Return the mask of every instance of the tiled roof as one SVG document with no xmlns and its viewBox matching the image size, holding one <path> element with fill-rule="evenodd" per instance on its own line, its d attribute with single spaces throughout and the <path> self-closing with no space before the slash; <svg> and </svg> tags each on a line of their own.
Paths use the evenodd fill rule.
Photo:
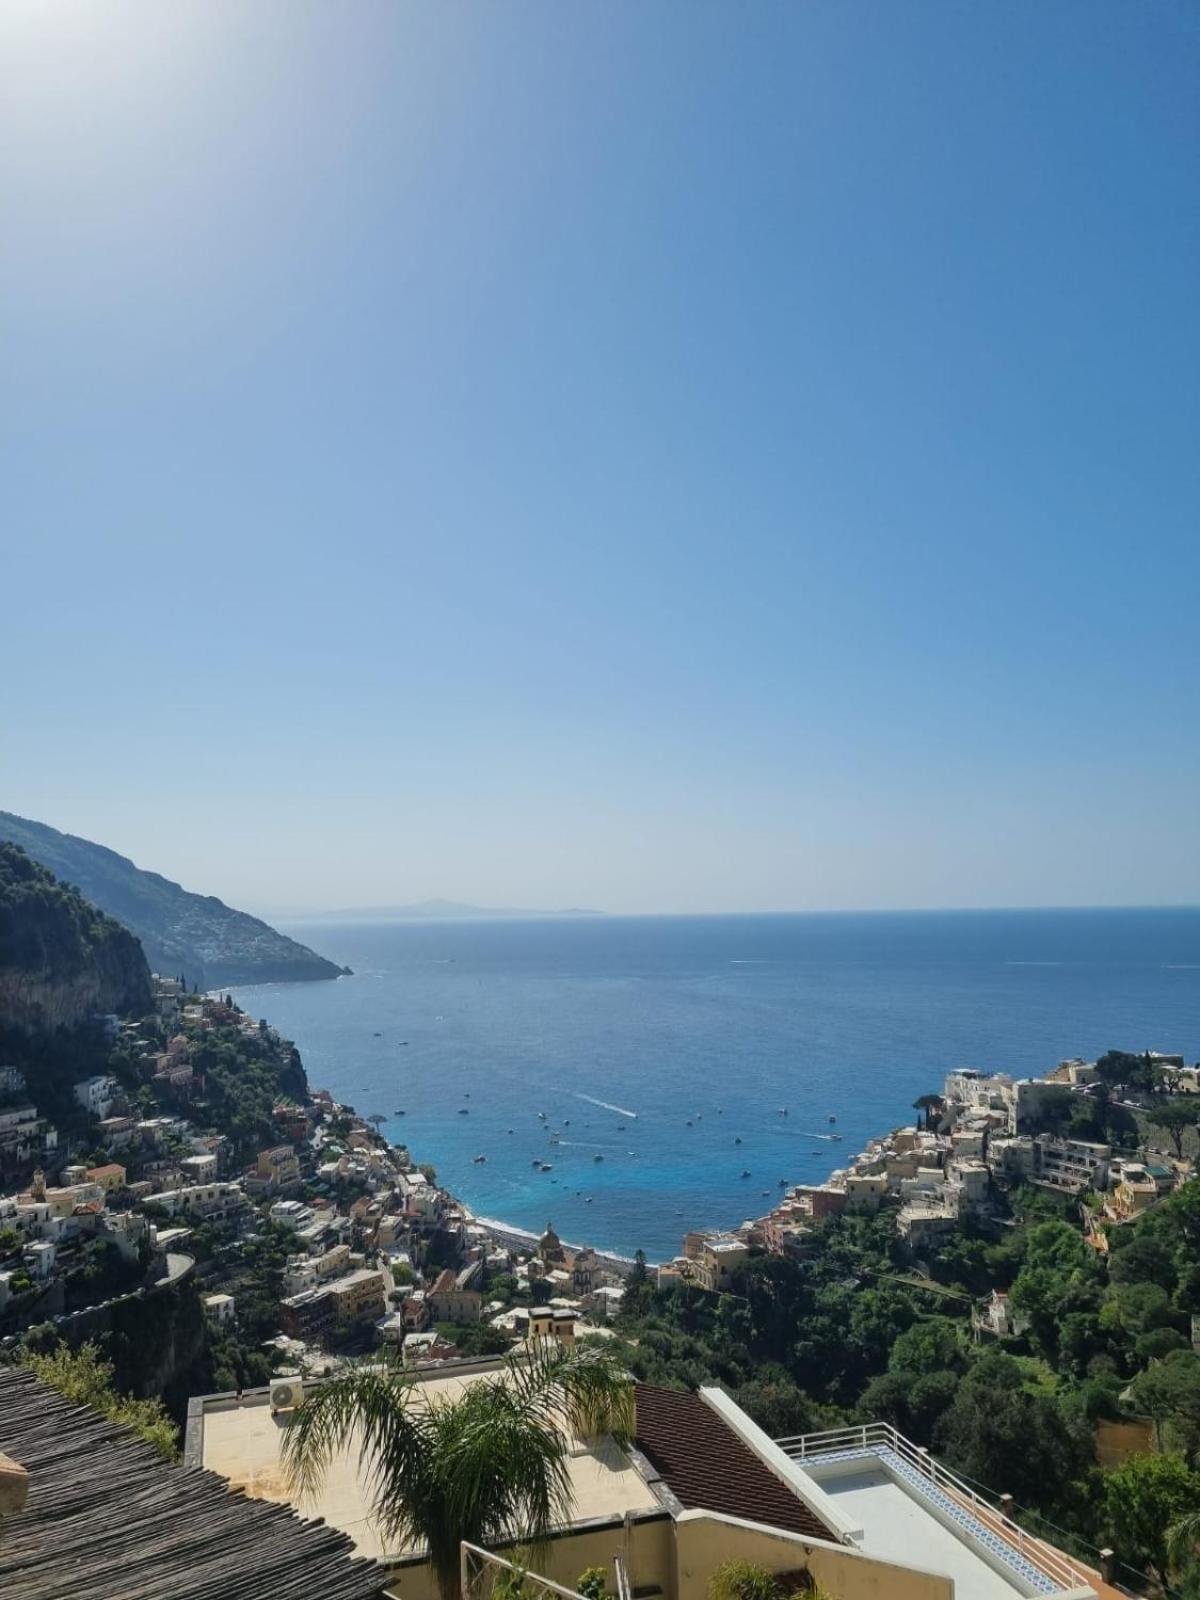
<svg viewBox="0 0 1200 1600">
<path fill-rule="evenodd" d="M 835 1536 L 700 1396 L 639 1383 L 636 1388 L 636 1443 L 683 1506 L 736 1516 L 810 1537 L 829 1540 Z"/>
</svg>

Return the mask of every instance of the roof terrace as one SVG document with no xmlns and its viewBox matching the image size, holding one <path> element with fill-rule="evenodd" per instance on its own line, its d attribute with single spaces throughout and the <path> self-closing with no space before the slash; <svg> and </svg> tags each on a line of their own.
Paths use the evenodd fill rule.
<svg viewBox="0 0 1200 1600">
<path fill-rule="evenodd" d="M 1054 1596 L 1061 1600 L 1095 1600 L 1098 1592 L 1093 1574 L 1052 1546 L 1035 1538 L 937 1461 L 926 1449 L 916 1446 L 888 1424 L 874 1424 L 780 1439 L 777 1444 L 853 1525 L 848 1537 L 859 1550 L 882 1559 L 904 1561 L 917 1553 L 922 1567 L 953 1579 L 955 1600 L 999 1600 L 1005 1596 Z"/>
</svg>

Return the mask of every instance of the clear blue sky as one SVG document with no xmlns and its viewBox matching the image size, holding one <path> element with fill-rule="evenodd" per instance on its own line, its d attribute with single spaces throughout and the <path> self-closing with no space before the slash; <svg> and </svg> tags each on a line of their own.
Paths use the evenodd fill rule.
<svg viewBox="0 0 1200 1600">
<path fill-rule="evenodd" d="M 0 805 L 103 841 L 188 884 L 251 907 L 367 905 L 439 895 L 496 903 L 669 910 L 1200 901 L 1200 10 L 1167 1 L 545 0 L 541 3 L 261 0 L 7 0 L 1 17 L 0 168 L 4 524 Z"/>
</svg>

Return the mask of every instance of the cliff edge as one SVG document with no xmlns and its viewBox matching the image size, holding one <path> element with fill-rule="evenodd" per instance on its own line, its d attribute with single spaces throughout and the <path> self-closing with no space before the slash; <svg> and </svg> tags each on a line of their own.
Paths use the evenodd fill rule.
<svg viewBox="0 0 1200 1600">
<path fill-rule="evenodd" d="M 195 894 L 105 847 L 0 810 L 0 839 L 16 845 L 64 882 L 77 886 L 82 895 L 137 936 L 152 970 L 186 978 L 188 984 L 208 989 L 259 983 L 337 978 L 346 970 L 256 918 L 227 906 L 217 898 Z"/>
</svg>

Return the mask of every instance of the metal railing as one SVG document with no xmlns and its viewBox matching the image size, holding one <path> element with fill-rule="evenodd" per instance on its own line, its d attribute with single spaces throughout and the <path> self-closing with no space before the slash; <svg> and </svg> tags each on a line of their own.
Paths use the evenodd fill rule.
<svg viewBox="0 0 1200 1600">
<path fill-rule="evenodd" d="M 519 1565 L 473 1544 L 463 1541 L 460 1546 L 460 1577 L 463 1600 L 492 1600 L 493 1594 L 500 1600 L 536 1600 L 541 1596 L 555 1596 L 559 1600 L 585 1600 L 578 1593 Z"/>
<path fill-rule="evenodd" d="M 874 1423 L 778 1439 L 776 1443 L 787 1455 L 800 1462 L 846 1450 L 889 1450 L 929 1481 L 930 1485 L 962 1503 L 987 1530 L 1001 1538 L 1030 1565 L 1065 1589 L 1091 1588 L 1094 1582 L 1090 1574 L 1067 1559 L 1061 1552 L 1032 1535 L 934 1458 L 926 1448 L 915 1445 L 888 1423 Z"/>
</svg>

